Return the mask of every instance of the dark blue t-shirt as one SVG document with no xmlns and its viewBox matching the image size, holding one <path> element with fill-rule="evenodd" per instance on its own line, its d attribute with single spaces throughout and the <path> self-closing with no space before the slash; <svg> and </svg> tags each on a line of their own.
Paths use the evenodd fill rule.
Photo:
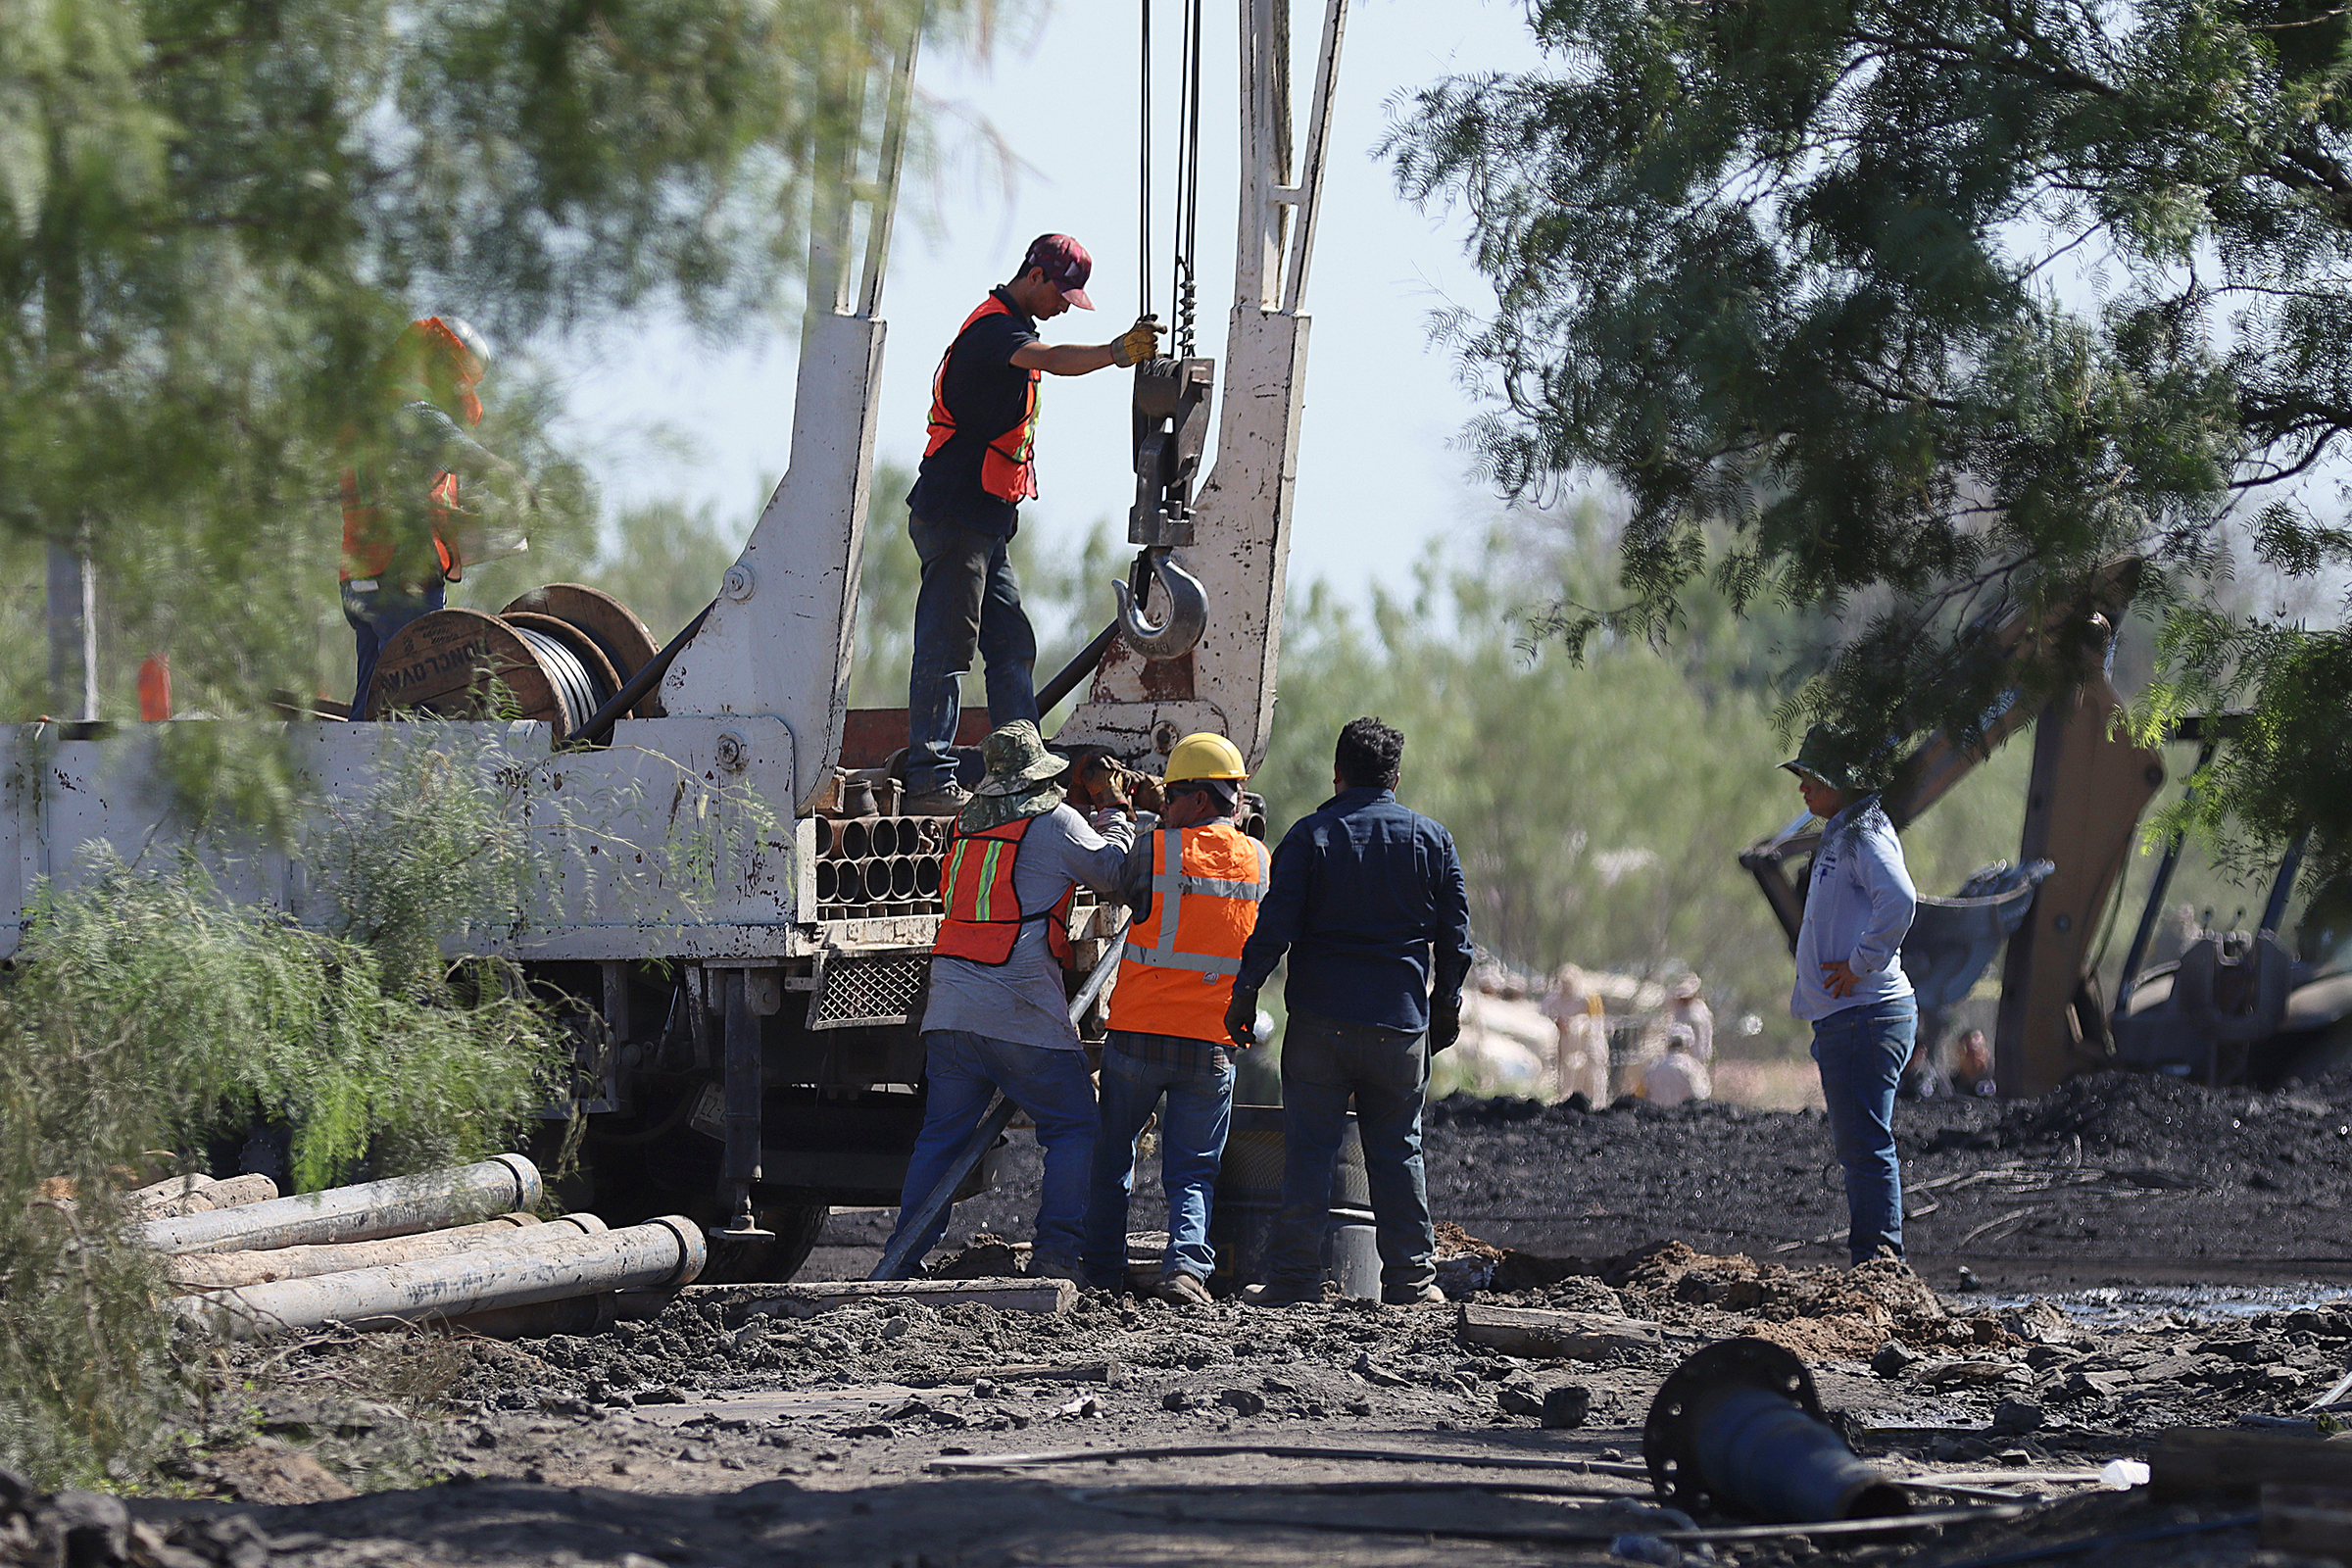
<svg viewBox="0 0 2352 1568">
<path fill-rule="evenodd" d="M 1021 425 L 1027 409 L 1029 372 L 1010 365 L 1011 355 L 1024 345 L 1038 340 L 1035 321 L 1000 287 L 990 292 L 1007 308 L 977 319 L 956 338 L 949 354 L 940 391 L 956 432 L 939 450 L 924 459 L 906 503 L 914 514 L 930 521 L 952 523 L 996 536 L 1012 536 L 1017 524 L 1017 505 L 990 494 L 982 487 L 983 459 L 989 443 Z"/>
</svg>

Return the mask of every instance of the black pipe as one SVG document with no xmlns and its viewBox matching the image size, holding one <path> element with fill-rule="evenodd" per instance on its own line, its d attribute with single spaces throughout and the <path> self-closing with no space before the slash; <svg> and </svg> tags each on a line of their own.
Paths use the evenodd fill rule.
<svg viewBox="0 0 2352 1568">
<path fill-rule="evenodd" d="M 2162 906 L 2177 867 L 2185 841 L 2185 832 L 2175 832 L 2156 872 L 2120 975 L 2116 1000 L 2110 1017 L 2123 1018 L 2134 989 Z M 2214 741 L 2201 742 L 2199 758 L 2191 773 L 2192 781 L 2212 762 L 2218 743 Z M 2195 800 L 2195 786 L 2192 782 L 2183 803 L 2184 807 Z"/>
<path fill-rule="evenodd" d="M 2309 834 L 2308 829 L 2295 840 L 2282 860 L 2257 932 L 2275 937 L 2283 917 L 2306 852 Z"/>
<path fill-rule="evenodd" d="M 1040 717 L 1048 714 L 1099 666 L 1102 659 L 1118 634 L 1119 625 L 1115 618 L 1036 694 Z"/>
<path fill-rule="evenodd" d="M 592 746 L 603 740 L 619 718 L 644 698 L 662 677 L 675 658 L 695 636 L 717 604 L 715 599 L 701 612 L 664 647 L 628 678 L 618 692 L 594 713 L 573 737 L 575 744 L 582 747 Z"/>
</svg>

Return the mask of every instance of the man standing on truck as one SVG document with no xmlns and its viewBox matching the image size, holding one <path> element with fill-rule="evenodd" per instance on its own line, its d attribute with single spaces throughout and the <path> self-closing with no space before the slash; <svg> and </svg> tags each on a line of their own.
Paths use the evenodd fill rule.
<svg viewBox="0 0 2352 1568">
<path fill-rule="evenodd" d="M 910 664 L 909 748 L 904 766 L 908 815 L 951 815 L 961 809 L 967 797 L 957 782 L 953 748 L 960 710 L 960 681 L 977 652 L 983 659 L 991 724 L 1039 719 L 1032 674 L 1037 649 L 1007 555 L 1020 502 L 1038 495 L 1033 456 L 1041 374 L 1080 375 L 1112 366 L 1128 368 L 1155 355 L 1160 327 L 1147 317 L 1106 344 L 1045 345 L 1036 326 L 1073 307 L 1090 310 L 1091 256 L 1067 234 L 1045 234 L 1033 241 L 1013 280 L 997 288 L 967 317 L 935 371 L 925 453 L 910 495 L 908 532 L 921 564 Z"/>
<path fill-rule="evenodd" d="M 375 370 L 375 383 L 346 436 L 341 486 L 343 544 L 339 575 L 342 610 L 356 637 L 357 669 L 349 717 L 364 719 L 379 653 L 400 629 L 445 604 L 446 582 L 461 579 L 467 564 L 524 549 L 537 507 L 536 495 L 517 470 L 466 433 L 484 416 L 476 391 L 491 359 L 487 341 L 463 318 L 436 316 L 410 322 Z"/>
<path fill-rule="evenodd" d="M 1440 1301 L 1421 1151 L 1421 1119 L 1432 1055 L 1459 1038 L 1462 989 L 1473 959 L 1464 880 L 1454 843 L 1444 826 L 1396 803 L 1404 736 L 1371 716 L 1343 728 L 1335 751 L 1335 797 L 1291 828 L 1272 857 L 1271 885 L 1244 953 L 1225 1025 L 1237 1046 L 1252 1038 L 1259 989 L 1286 953 L 1288 1019 L 1281 1061 L 1286 1153 L 1283 1202 L 1270 1247 L 1266 1281 L 1245 1293 L 1245 1300 L 1271 1305 L 1318 1301 L 1334 1171 L 1351 1095 L 1354 1099 L 1382 1264 L 1382 1299 L 1394 1304 Z"/>
<path fill-rule="evenodd" d="M 1856 1265 L 1886 1250 L 1903 1255 L 1900 1169 L 1891 1121 L 1897 1087 L 1916 1035 L 1918 1008 L 1898 953 L 1916 910 L 1916 895 L 1897 837 L 1871 781 L 1840 758 L 1836 736 L 1817 725 L 1785 768 L 1795 774 L 1805 808 L 1826 823 L 1812 865 L 1796 948 L 1791 1013 L 1814 1028 L 1813 1046 L 1836 1152 L 1843 1168 L 1849 1214 L 1849 1258 Z"/>
<path fill-rule="evenodd" d="M 1165 810 L 1128 857 L 1125 884 L 1134 914 L 1120 957 L 1101 1070 L 1100 1110 L 1083 1261 L 1093 1285 L 1116 1291 L 1124 1287 L 1127 1268 L 1127 1225 L 1138 1140 L 1147 1120 L 1158 1109 L 1168 1237 L 1157 1294 L 1171 1303 L 1207 1305 L 1214 1258 L 1208 1236 L 1213 1192 L 1231 1120 L 1236 1069 L 1224 1025 L 1242 956 L 1269 883 L 1269 852 L 1236 823 L 1248 771 L 1239 750 L 1222 734 L 1188 735 L 1171 750 L 1164 775 Z"/>
<path fill-rule="evenodd" d="M 1030 1273 L 1084 1283 L 1079 1261 L 1098 1111 L 1089 1064 L 1070 1017 L 1063 976 L 1072 956 L 1067 914 L 1078 884 L 1115 899 L 1133 837 L 1132 823 L 1108 811 L 1099 833 L 1065 801 L 1064 760 L 1047 750 L 1034 722 L 1023 718 L 992 730 L 982 747 L 989 773 L 959 814 L 946 859 L 943 894 L 946 912 L 936 938 L 922 1030 L 926 1054 L 926 1115 L 910 1156 L 893 1249 L 1001 1091 L 1033 1119 L 1045 1156 Z M 907 1256 L 918 1259 L 938 1244 L 949 1220 L 944 1206 Z"/>
</svg>

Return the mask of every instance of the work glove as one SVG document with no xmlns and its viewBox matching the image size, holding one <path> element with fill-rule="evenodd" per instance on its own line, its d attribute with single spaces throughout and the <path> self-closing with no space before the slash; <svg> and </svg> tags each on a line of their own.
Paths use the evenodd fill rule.
<svg viewBox="0 0 2352 1568">
<path fill-rule="evenodd" d="M 1239 1049 L 1248 1050 L 1255 1045 L 1255 1031 L 1258 1008 L 1257 993 L 1236 985 L 1223 1021 L 1228 1037 Z"/>
<path fill-rule="evenodd" d="M 1458 1041 L 1461 1028 L 1458 1001 L 1450 1006 L 1433 1004 L 1428 1033 L 1429 1049 L 1433 1055 L 1450 1048 Z"/>
<path fill-rule="evenodd" d="M 1132 817 L 1135 811 L 1128 792 L 1129 772 L 1111 757 L 1098 754 L 1087 759 L 1077 770 L 1077 779 L 1091 805 L 1098 808 L 1117 809 Z"/>
<path fill-rule="evenodd" d="M 1144 361 L 1157 356 L 1159 335 L 1166 330 L 1151 316 L 1144 316 L 1110 344 L 1113 362 L 1118 368 L 1130 368 Z"/>
</svg>

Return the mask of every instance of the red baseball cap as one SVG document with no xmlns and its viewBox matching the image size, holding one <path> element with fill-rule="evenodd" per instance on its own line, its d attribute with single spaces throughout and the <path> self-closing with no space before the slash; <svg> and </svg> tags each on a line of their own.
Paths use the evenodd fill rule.
<svg viewBox="0 0 2352 1568">
<path fill-rule="evenodd" d="M 1031 243 L 1020 270 L 1024 274 L 1033 268 L 1041 270 L 1046 279 L 1073 306 L 1091 311 L 1095 308 L 1084 286 L 1091 276 L 1092 257 L 1079 242 L 1066 234 L 1049 233 L 1040 236 Z"/>
</svg>

